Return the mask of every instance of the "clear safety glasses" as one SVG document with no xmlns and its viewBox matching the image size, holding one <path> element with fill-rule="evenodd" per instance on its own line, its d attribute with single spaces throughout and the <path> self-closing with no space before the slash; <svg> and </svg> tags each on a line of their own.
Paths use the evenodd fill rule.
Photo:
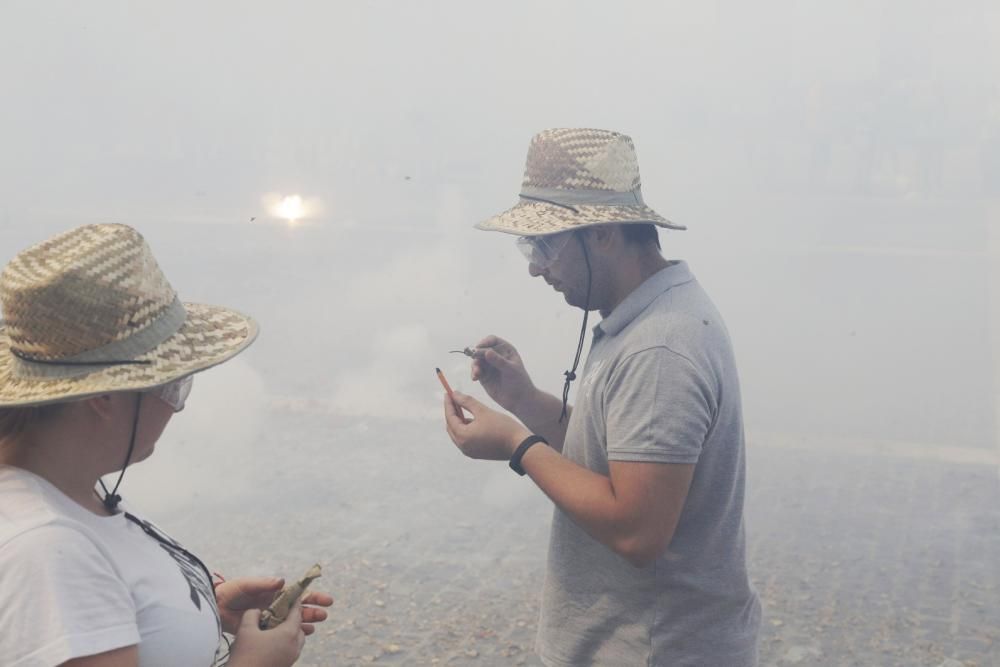
<svg viewBox="0 0 1000 667">
<path fill-rule="evenodd" d="M 155 396 L 170 406 L 176 413 L 184 410 L 185 402 L 190 393 L 193 382 L 193 376 L 187 376 L 187 377 L 177 380 L 165 385 L 150 390 L 149 393 Z"/>
<path fill-rule="evenodd" d="M 528 261 L 539 269 L 543 270 L 550 267 L 556 260 L 559 254 L 565 247 L 573 234 L 573 230 L 553 234 L 538 236 L 522 236 L 517 239 L 517 246 Z"/>
</svg>

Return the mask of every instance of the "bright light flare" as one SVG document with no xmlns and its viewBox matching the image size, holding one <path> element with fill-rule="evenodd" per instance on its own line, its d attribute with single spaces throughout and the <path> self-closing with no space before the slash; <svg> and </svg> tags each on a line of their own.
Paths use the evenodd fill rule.
<svg viewBox="0 0 1000 667">
<path fill-rule="evenodd" d="M 280 220 L 289 227 L 295 227 L 307 221 L 315 222 L 324 212 L 324 206 L 318 197 L 307 197 L 300 194 L 284 194 L 277 192 L 268 192 L 261 197 L 261 205 L 263 210 L 267 212 L 267 218 Z"/>
<path fill-rule="evenodd" d="M 273 211 L 275 216 L 287 220 L 290 224 L 294 224 L 306 215 L 305 207 L 301 196 L 297 195 L 290 195 L 284 197 L 278 202 Z"/>
</svg>

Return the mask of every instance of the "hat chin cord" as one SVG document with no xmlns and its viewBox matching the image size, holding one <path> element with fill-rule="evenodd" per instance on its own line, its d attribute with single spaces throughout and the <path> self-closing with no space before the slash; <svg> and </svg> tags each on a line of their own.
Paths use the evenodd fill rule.
<svg viewBox="0 0 1000 667">
<path fill-rule="evenodd" d="M 103 480 L 99 478 L 99 482 L 104 492 L 104 496 L 102 500 L 104 506 L 110 512 L 116 511 L 122 497 L 116 493 L 122 481 L 125 471 L 129 464 L 132 456 L 135 444 L 142 400 L 142 393 L 138 391 L 134 411 L 130 442 L 123 466 L 113 489 L 109 492 Z"/>
<path fill-rule="evenodd" d="M 581 356 L 586 334 L 592 285 L 592 269 L 586 244 L 581 236 L 574 234 L 578 239 L 581 245 L 587 270 L 587 290 L 584 308 L 584 315 L 579 338 L 578 345 L 572 369 L 564 372 L 565 380 L 563 389 L 562 410 L 559 420 L 561 424 L 566 417 L 568 410 L 568 399 L 571 382 L 576 379 L 576 372 Z"/>
</svg>

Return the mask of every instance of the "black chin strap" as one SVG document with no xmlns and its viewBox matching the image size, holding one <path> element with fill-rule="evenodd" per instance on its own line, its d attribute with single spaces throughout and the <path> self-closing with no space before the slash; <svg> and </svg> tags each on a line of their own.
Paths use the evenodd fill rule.
<svg viewBox="0 0 1000 667">
<path fill-rule="evenodd" d="M 136 438 L 142 399 L 142 392 L 137 392 L 130 442 L 126 457 L 122 468 L 113 489 L 109 492 L 103 480 L 99 478 L 99 482 L 104 492 L 104 496 L 102 500 L 105 507 L 109 512 L 114 512 L 121 500 L 121 496 L 116 493 L 122 481 L 125 471 L 129 464 L 134 449 Z"/>
<path fill-rule="evenodd" d="M 559 419 L 559 423 L 563 422 L 567 415 L 568 409 L 568 399 L 571 382 L 576 379 L 576 372 L 582 354 L 582 350 L 586 334 L 591 293 L 592 279 L 592 273 L 588 250 L 582 236 L 577 235 L 581 245 L 587 269 L 588 276 L 587 281 L 587 294 L 584 309 L 584 316 L 575 357 L 573 364 L 572 369 L 564 372 L 565 379 L 563 391 L 562 404 L 562 411 Z"/>
</svg>

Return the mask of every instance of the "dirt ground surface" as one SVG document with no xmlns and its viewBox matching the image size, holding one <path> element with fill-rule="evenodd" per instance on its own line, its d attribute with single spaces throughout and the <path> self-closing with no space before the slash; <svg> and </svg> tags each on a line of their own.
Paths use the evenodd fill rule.
<svg viewBox="0 0 1000 667">
<path fill-rule="evenodd" d="M 298 576 L 314 561 L 324 565 L 324 576 L 315 585 L 337 597 L 330 617 L 308 641 L 299 665 L 464 665 L 477 666 L 540 665 L 532 650 L 551 507 L 528 478 L 519 479 L 502 464 L 467 461 L 451 445 L 439 424 L 423 421 L 346 420 L 300 411 L 274 410 L 259 441 L 249 445 L 247 455 L 285 452 L 251 494 L 180 511 L 158 519 L 216 570 L 224 573 Z M 1000 667 L 1000 483 L 997 466 L 857 447 L 843 448 L 785 438 L 780 444 L 762 437 L 749 443 L 748 529 L 750 573 L 764 606 L 761 666 Z"/>
</svg>

